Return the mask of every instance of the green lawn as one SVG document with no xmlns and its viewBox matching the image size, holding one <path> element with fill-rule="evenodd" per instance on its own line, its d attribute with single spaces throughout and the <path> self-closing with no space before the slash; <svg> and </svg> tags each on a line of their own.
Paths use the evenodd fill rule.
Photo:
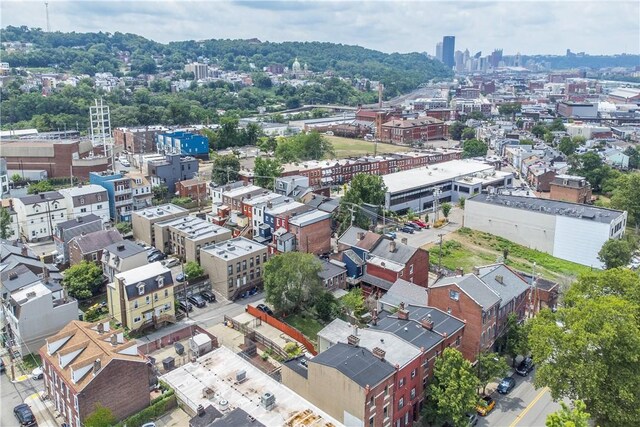
<svg viewBox="0 0 640 427">
<path fill-rule="evenodd" d="M 335 136 L 323 136 L 332 143 L 335 151 L 336 158 L 343 158 L 368 154 L 373 155 L 374 151 L 375 143 L 370 141 L 366 141 L 359 139 L 353 139 Z M 399 146 L 388 144 L 378 143 L 377 150 L 377 154 L 412 151 L 411 147 Z"/>
<path fill-rule="evenodd" d="M 22 359 L 22 364 L 25 370 L 25 373 L 29 373 L 34 369 L 39 366 L 41 366 L 41 358 L 39 354 L 37 353 L 31 353 L 33 354 L 25 355 Z"/>
<path fill-rule="evenodd" d="M 461 267 L 467 272 L 471 271 L 473 267 L 495 263 L 503 254 L 503 248 L 508 248 L 507 264 L 512 268 L 530 273 L 533 268 L 533 263 L 536 263 L 535 271 L 545 278 L 552 280 L 571 280 L 579 274 L 590 270 L 590 268 L 582 265 L 554 257 L 546 253 L 524 247 L 494 235 L 471 230 L 467 228 L 463 228 L 448 236 L 443 245 L 442 258 L 442 266 L 452 270 Z M 424 247 L 430 251 L 430 262 L 436 265 L 439 261 L 439 249 L 437 245 L 430 244 Z"/>
<path fill-rule="evenodd" d="M 315 343 L 317 340 L 317 334 L 320 330 L 324 328 L 324 325 L 315 318 L 309 314 L 305 314 L 304 317 L 300 314 L 296 314 L 290 315 L 283 321 L 291 326 L 299 330 L 304 335 Z"/>
</svg>

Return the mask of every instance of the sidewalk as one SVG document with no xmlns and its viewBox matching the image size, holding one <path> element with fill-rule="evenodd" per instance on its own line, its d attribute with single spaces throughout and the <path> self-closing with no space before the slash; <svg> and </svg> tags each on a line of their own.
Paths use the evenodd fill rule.
<svg viewBox="0 0 640 427">
<path fill-rule="evenodd" d="M 29 396 L 25 399 L 25 403 L 30 406 L 37 421 L 39 427 L 58 427 L 62 422 L 62 417 L 60 420 L 54 419 L 55 409 L 53 403 L 49 400 L 42 400 L 43 392 L 35 393 Z"/>
</svg>

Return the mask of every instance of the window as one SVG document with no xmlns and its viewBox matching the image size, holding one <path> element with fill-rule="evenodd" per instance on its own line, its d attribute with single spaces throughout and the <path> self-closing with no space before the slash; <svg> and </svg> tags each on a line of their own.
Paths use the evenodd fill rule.
<svg viewBox="0 0 640 427">
<path fill-rule="evenodd" d="M 370 405 L 373 406 L 375 404 L 374 397 L 375 396 L 371 396 L 370 399 Z"/>
<path fill-rule="evenodd" d="M 228 280 L 228 287 L 231 288 L 233 287 L 233 279 L 231 276 Z"/>
<path fill-rule="evenodd" d="M 247 262 L 248 261 L 244 260 L 242 262 L 242 269 L 244 272 L 247 268 Z"/>
<path fill-rule="evenodd" d="M 144 287 L 145 289 L 144 283 L 143 285 L 142 283 L 138 285 L 138 291 L 139 295 L 143 295 L 144 293 Z"/>
<path fill-rule="evenodd" d="M 167 298 L 168 298 L 168 289 L 165 289 L 164 293 L 164 297 Z"/>
<path fill-rule="evenodd" d="M 398 409 L 402 409 L 404 405 L 404 399 L 403 397 L 399 399 L 398 404 Z"/>
<path fill-rule="evenodd" d="M 373 427 L 374 425 L 375 416 L 372 416 L 369 420 L 369 427 Z"/>
<path fill-rule="evenodd" d="M 411 389 L 410 396 L 411 399 L 414 399 L 416 395 L 416 391 L 415 387 Z"/>
<path fill-rule="evenodd" d="M 260 277 L 261 272 L 261 268 L 259 267 L 257 267 L 256 270 L 256 277 Z"/>
<path fill-rule="evenodd" d="M 81 213 L 86 213 L 87 211 L 87 209 L 85 208 L 81 208 Z"/>
<path fill-rule="evenodd" d="M 266 262 L 267 260 L 267 255 L 265 252 L 263 255 L 263 262 Z"/>
<path fill-rule="evenodd" d="M 237 264 L 236 262 L 236 271 L 238 274 L 241 270 L 241 265 L 239 261 Z"/>
<path fill-rule="evenodd" d="M 400 379 L 399 384 L 399 388 L 403 387 L 405 383 L 405 379 L 404 377 Z"/>
<path fill-rule="evenodd" d="M 415 378 L 416 374 L 416 369 L 413 369 L 411 373 L 411 378 Z"/>
<path fill-rule="evenodd" d="M 164 306 L 164 310 L 167 311 L 171 309 L 171 303 L 166 303 Z"/>
<path fill-rule="evenodd" d="M 159 298 L 158 295 L 157 291 L 155 294 L 154 292 L 154 302 L 157 302 Z"/>
<path fill-rule="evenodd" d="M 384 396 L 388 396 L 389 390 L 389 386 L 387 386 L 389 385 L 385 386 L 384 391 Z"/>
<path fill-rule="evenodd" d="M 97 261 L 98 260 L 98 256 L 97 253 L 93 253 L 92 255 L 92 259 L 93 261 Z"/>
<path fill-rule="evenodd" d="M 458 301 L 459 299 L 459 292 L 454 290 L 450 290 L 449 293 L 450 298 L 455 301 Z"/>
<path fill-rule="evenodd" d="M 386 405 L 385 407 L 384 405 L 383 412 L 383 416 L 384 418 L 388 418 L 388 405 Z"/>
<path fill-rule="evenodd" d="M 145 299 L 146 301 L 147 306 L 149 303 L 150 305 L 151 300 L 149 295 L 147 295 Z"/>
<path fill-rule="evenodd" d="M 455 344 L 456 346 L 460 346 L 461 340 L 461 339 L 459 335 L 456 339 Z"/>
<path fill-rule="evenodd" d="M 412 263 L 410 266 L 409 273 L 412 274 L 413 274 L 414 270 L 414 266 Z"/>
<path fill-rule="evenodd" d="M 95 207 L 98 209 L 102 209 L 102 205 L 100 204 Z"/>
<path fill-rule="evenodd" d="M 135 317 L 134 319 L 134 323 L 139 323 L 141 321 L 141 317 Z"/>
<path fill-rule="evenodd" d="M 158 276 L 156 279 L 158 287 L 158 288 L 162 288 L 164 285 L 164 277 L 162 276 Z"/>
<path fill-rule="evenodd" d="M 254 265 L 254 261 L 253 257 L 249 259 L 249 265 L 251 269 Z"/>
<path fill-rule="evenodd" d="M 137 309 L 139 305 L 138 306 L 138 302 L 136 299 L 134 302 L 134 309 Z"/>
</svg>

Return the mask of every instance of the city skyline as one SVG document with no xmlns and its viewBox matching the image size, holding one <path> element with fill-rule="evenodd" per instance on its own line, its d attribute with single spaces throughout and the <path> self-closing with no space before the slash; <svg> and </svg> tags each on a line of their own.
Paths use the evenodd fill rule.
<svg viewBox="0 0 640 427">
<path fill-rule="evenodd" d="M 51 0 L 48 5 L 52 31 L 105 32 L 129 32 L 164 43 L 171 41 L 211 39 L 244 39 L 257 38 L 263 41 L 320 41 L 357 45 L 385 52 L 424 52 L 434 55 L 434 46 L 446 35 L 456 36 L 456 50 L 490 52 L 501 47 L 506 55 L 565 54 L 566 50 L 596 54 L 640 53 L 640 24 L 637 18 L 640 13 L 640 3 L 623 1 L 601 2 L 562 1 L 552 2 L 477 1 L 469 2 L 416 1 L 412 2 L 358 1 L 331 2 L 311 1 L 176 1 L 94 2 Z M 47 28 L 44 2 L 27 1 L 3 1 L 2 28 L 9 25 Z"/>
</svg>

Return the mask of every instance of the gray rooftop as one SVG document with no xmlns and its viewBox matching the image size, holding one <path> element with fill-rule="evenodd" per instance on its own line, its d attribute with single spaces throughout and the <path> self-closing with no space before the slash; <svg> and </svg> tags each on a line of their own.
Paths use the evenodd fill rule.
<svg viewBox="0 0 640 427">
<path fill-rule="evenodd" d="M 367 273 L 364 273 L 361 278 L 362 282 L 375 286 L 382 289 L 386 290 L 390 289 L 393 283 L 387 280 L 371 275 Z"/>
<path fill-rule="evenodd" d="M 336 276 L 346 272 L 346 268 L 342 267 L 330 262 L 325 260 L 321 260 L 322 266 L 322 270 L 318 274 L 321 279 L 328 279 Z"/>
<path fill-rule="evenodd" d="M 375 356 L 367 349 L 360 347 L 356 347 L 341 343 L 337 343 L 325 351 L 319 354 L 308 362 L 315 363 L 331 367 L 339 371 L 363 388 L 368 385 L 373 387 L 392 375 L 396 369 L 388 362 L 381 360 Z"/>
<path fill-rule="evenodd" d="M 401 303 L 419 305 L 427 305 L 427 288 L 415 284 L 399 278 L 381 298 L 380 302 L 397 307 Z"/>
<path fill-rule="evenodd" d="M 130 257 L 142 252 L 145 252 L 145 249 L 139 245 L 132 242 L 128 240 L 123 240 L 104 247 L 104 252 L 112 253 L 120 258 L 125 258 Z"/>
<path fill-rule="evenodd" d="M 444 277 L 436 282 L 431 287 L 447 286 L 452 284 L 456 284 L 460 290 L 466 294 L 485 310 L 500 302 L 500 296 L 479 278 L 473 274 L 467 274 L 463 276 Z"/>
<path fill-rule="evenodd" d="M 219 258 L 232 259 L 260 252 L 266 249 L 266 246 L 243 237 L 239 237 L 208 246 L 200 250 L 206 252 Z"/>
<path fill-rule="evenodd" d="M 71 241 L 75 241 L 82 254 L 86 254 L 98 251 L 116 242 L 124 240 L 118 231 L 113 229 L 111 230 L 102 230 L 76 237 Z"/>
<path fill-rule="evenodd" d="M 380 239 L 371 252 L 371 256 L 375 256 L 402 264 L 407 263 L 413 255 L 417 252 L 418 248 L 412 247 L 396 241 L 387 239 Z M 391 250 L 395 245 L 395 248 L 392 252 Z"/>
<path fill-rule="evenodd" d="M 550 215 L 554 215 L 565 216 L 604 223 L 610 223 L 625 213 L 622 211 L 603 208 L 590 205 L 580 204 L 546 199 L 504 195 L 490 194 L 478 194 L 468 200 L 475 202 L 497 205 L 518 209 L 538 212 Z"/>
<path fill-rule="evenodd" d="M 149 295 L 161 288 L 157 280 L 160 276 L 163 280 L 163 287 L 169 287 L 173 285 L 172 271 L 165 267 L 159 262 L 155 262 L 150 264 L 145 265 L 117 274 L 116 278 L 122 281 L 125 287 L 128 299 L 132 300 L 140 297 L 137 285 L 144 284 L 144 288 L 143 295 Z"/>
<path fill-rule="evenodd" d="M 160 223 L 156 223 L 155 226 L 160 227 L 170 227 L 187 235 L 190 240 L 197 240 L 227 234 L 231 238 L 231 230 L 194 216 L 185 216 L 177 218 L 171 219 Z"/>
<path fill-rule="evenodd" d="M 0 282 L 2 286 L 7 292 L 11 293 L 17 290 L 36 282 L 40 280 L 40 278 L 24 265 L 18 265 L 12 269 L 3 271 L 0 275 Z"/>
<path fill-rule="evenodd" d="M 490 288 L 500 296 L 501 300 L 500 308 L 504 307 L 512 300 L 527 291 L 529 286 L 525 280 L 516 273 L 503 264 L 497 264 L 479 268 L 479 278 Z"/>
<path fill-rule="evenodd" d="M 48 192 L 44 192 L 37 194 L 24 196 L 19 198 L 22 203 L 26 205 L 62 199 L 65 198 L 59 192 L 55 191 L 50 191 Z"/>
<path fill-rule="evenodd" d="M 174 214 L 183 213 L 188 214 L 188 210 L 178 206 L 174 204 L 163 204 L 165 205 L 154 206 L 143 210 L 137 211 L 132 214 L 139 215 L 146 218 L 161 218 L 170 215 Z"/>
<path fill-rule="evenodd" d="M 338 243 L 354 247 L 353 246 L 369 251 L 373 248 L 382 237 L 381 235 L 365 230 L 355 226 L 350 226 L 339 238 Z M 363 239 L 359 239 L 360 233 L 364 233 Z"/>
<path fill-rule="evenodd" d="M 85 225 L 85 224 L 97 221 L 101 221 L 101 218 L 94 214 L 87 214 L 89 215 L 80 216 L 76 218 L 57 224 L 56 227 L 61 230 L 64 230 L 76 227 Z"/>
</svg>

